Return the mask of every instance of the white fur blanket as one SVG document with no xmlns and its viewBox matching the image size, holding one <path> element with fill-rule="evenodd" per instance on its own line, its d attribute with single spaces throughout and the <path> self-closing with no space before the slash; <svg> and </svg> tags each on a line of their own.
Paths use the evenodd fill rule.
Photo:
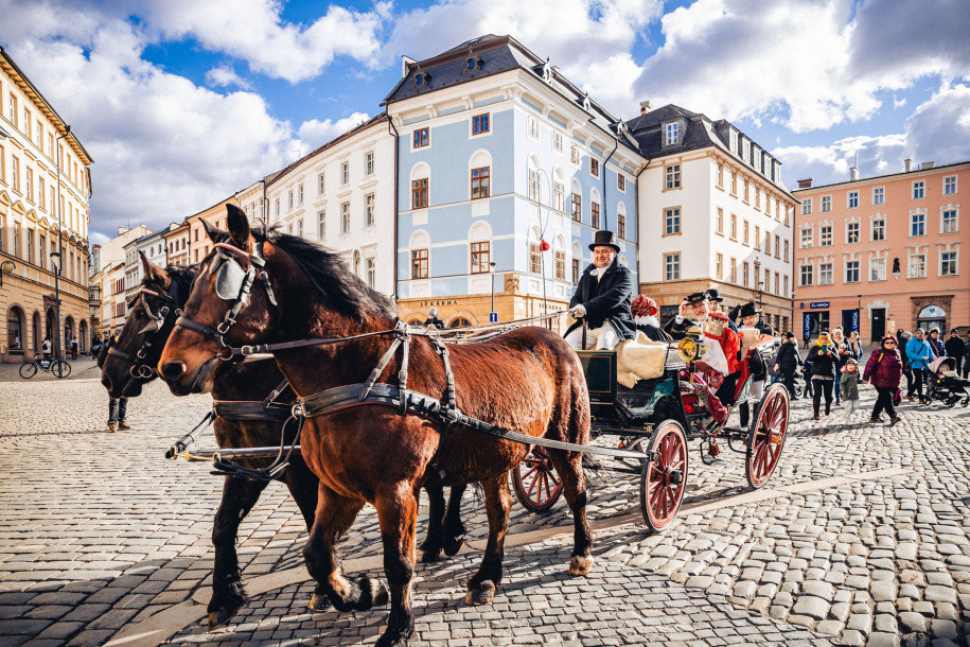
<svg viewBox="0 0 970 647">
<path fill-rule="evenodd" d="M 664 342 L 651 341 L 639 330 L 635 339 L 623 341 L 616 346 L 617 356 L 617 381 L 626 388 L 633 389 L 638 380 L 654 379 L 663 376 L 669 348 L 670 361 L 674 363 L 682 363 L 676 352 L 676 347 Z"/>
</svg>

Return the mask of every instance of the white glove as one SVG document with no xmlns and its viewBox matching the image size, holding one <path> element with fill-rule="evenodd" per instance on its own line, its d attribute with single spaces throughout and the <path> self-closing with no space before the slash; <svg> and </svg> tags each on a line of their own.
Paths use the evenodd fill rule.
<svg viewBox="0 0 970 647">
<path fill-rule="evenodd" d="M 586 311 L 585 307 L 581 304 L 580 304 L 570 309 L 569 313 L 573 315 L 572 316 L 577 319 L 584 317 L 586 315 Z"/>
</svg>

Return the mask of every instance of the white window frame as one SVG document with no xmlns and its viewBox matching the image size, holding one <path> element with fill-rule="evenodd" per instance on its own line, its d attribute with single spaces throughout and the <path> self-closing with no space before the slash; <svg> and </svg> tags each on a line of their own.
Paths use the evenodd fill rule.
<svg viewBox="0 0 970 647">
<path fill-rule="evenodd" d="M 814 247 L 814 229 L 810 226 L 804 226 L 799 229 L 799 249 L 809 249 Z M 806 237 L 806 231 L 808 235 Z"/>
<path fill-rule="evenodd" d="M 666 165 L 664 169 L 664 191 L 675 190 L 679 190 L 683 188 L 682 175 L 682 167 L 680 163 L 674 164 Z"/>
<path fill-rule="evenodd" d="M 678 252 L 672 252 L 663 254 L 663 269 L 665 281 L 680 280 L 681 272 L 681 254 Z"/>
<path fill-rule="evenodd" d="M 665 145 L 671 145 L 679 143 L 679 125 L 676 121 L 665 125 L 664 131 L 665 133 Z"/>
<path fill-rule="evenodd" d="M 809 287 L 815 285 L 814 279 L 815 277 L 814 266 L 810 264 L 799 266 L 798 274 L 800 287 Z M 808 275 L 809 281 L 805 282 L 806 269 Z"/>
<path fill-rule="evenodd" d="M 857 283 L 861 282 L 861 260 L 846 260 L 844 264 L 845 265 L 844 274 L 844 283 Z M 854 269 L 856 277 L 855 280 L 850 280 L 850 272 Z M 854 263 L 854 268 L 852 267 Z"/>
<path fill-rule="evenodd" d="M 351 226 L 350 225 L 351 219 L 350 206 L 350 202 L 341 203 L 341 235 L 346 235 L 350 233 Z"/>
<path fill-rule="evenodd" d="M 538 142 L 541 141 L 541 131 L 539 125 L 539 121 L 529 114 L 527 124 L 527 134 L 528 138 Z"/>
<path fill-rule="evenodd" d="M 926 213 L 916 213 L 910 214 L 910 218 L 908 230 L 909 230 L 909 237 L 924 237 L 927 235 L 926 218 Z M 914 233 L 914 225 L 917 225 L 916 219 L 921 219 L 920 226 L 921 224 L 922 233 Z"/>
<path fill-rule="evenodd" d="M 813 211 L 813 198 L 805 198 L 801 200 L 801 215 L 812 215 Z"/>
<path fill-rule="evenodd" d="M 870 265 L 869 281 L 872 282 L 886 281 L 886 257 L 881 257 L 877 258 L 870 258 L 869 266 Z M 881 272 L 876 270 L 881 267 Z"/>
<path fill-rule="evenodd" d="M 912 183 L 911 195 L 913 200 L 920 199 L 925 199 L 925 180 L 914 180 Z"/>
<path fill-rule="evenodd" d="M 834 224 L 819 225 L 819 247 L 829 247 L 834 245 Z"/>
<path fill-rule="evenodd" d="M 564 153 L 564 135 L 556 130 L 553 134 L 553 138 L 554 150 L 560 153 Z"/>
<path fill-rule="evenodd" d="M 948 250 L 940 250 L 939 254 L 938 271 L 938 277 L 945 277 L 958 276 L 959 268 L 959 249 L 950 249 Z M 944 273 L 943 269 L 944 267 L 944 255 L 953 254 L 953 260 L 948 262 L 952 263 L 953 271 L 952 273 Z"/>
<path fill-rule="evenodd" d="M 325 194 L 325 184 L 326 186 L 325 177 L 325 173 L 318 173 L 318 182 L 317 186 L 318 190 L 318 196 Z"/>
<path fill-rule="evenodd" d="M 948 205 L 940 208 L 940 234 L 946 234 L 959 233 L 959 210 L 956 206 Z M 952 221 L 953 226 L 951 230 L 947 231 L 946 226 L 946 221 L 945 216 L 948 212 L 954 214 Z"/>
<path fill-rule="evenodd" d="M 927 252 L 910 252 L 907 256 L 907 279 L 920 279 L 927 278 L 926 266 L 927 256 Z M 921 264 L 923 273 L 919 274 L 914 273 L 914 269 L 918 268 Z"/>
<path fill-rule="evenodd" d="M 834 262 L 827 262 L 825 263 L 820 263 L 818 267 L 818 280 L 817 285 L 830 285 L 834 284 Z"/>
<path fill-rule="evenodd" d="M 871 221 L 870 232 L 870 242 L 881 242 L 886 240 L 886 218 L 876 218 Z M 876 233 L 878 229 L 882 234 L 880 238 L 876 238 Z"/>
<path fill-rule="evenodd" d="M 860 203 L 860 192 L 857 190 L 853 191 L 849 191 L 847 194 L 847 209 L 853 209 L 858 208 Z"/>
<path fill-rule="evenodd" d="M 846 223 L 845 238 L 847 244 L 861 244 L 861 221 L 852 221 Z M 856 240 L 852 242 L 851 238 L 853 231 L 853 227 L 855 227 L 855 232 Z"/>
<path fill-rule="evenodd" d="M 872 190 L 872 205 L 874 206 L 885 205 L 885 187 L 874 187 Z"/>
<path fill-rule="evenodd" d="M 350 166 L 349 161 L 343 161 L 340 166 L 341 178 L 341 186 L 346 186 L 350 184 Z"/>
<path fill-rule="evenodd" d="M 374 151 L 369 151 L 365 153 L 364 173 L 365 177 L 373 175 L 375 171 L 375 155 Z"/>
<path fill-rule="evenodd" d="M 826 195 L 820 197 L 820 213 L 828 213 L 832 211 L 832 195 Z"/>
<path fill-rule="evenodd" d="M 943 179 L 943 195 L 954 195 L 958 193 L 958 175 L 953 175 L 951 176 L 945 176 Z M 952 191 L 947 189 L 951 188 L 947 185 L 952 183 Z"/>
<path fill-rule="evenodd" d="M 317 212 L 318 222 L 318 240 L 322 242 L 326 240 L 326 210 L 321 210 Z"/>
</svg>

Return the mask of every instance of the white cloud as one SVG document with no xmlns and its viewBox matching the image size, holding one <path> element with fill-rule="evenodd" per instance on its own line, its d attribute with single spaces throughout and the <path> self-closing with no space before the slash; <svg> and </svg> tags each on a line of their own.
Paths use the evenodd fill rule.
<svg viewBox="0 0 970 647">
<path fill-rule="evenodd" d="M 862 136 L 843 139 L 826 146 L 793 147 L 781 147 L 771 151 L 783 164 L 783 174 L 792 188 L 796 179 L 812 177 L 817 185 L 848 180 L 849 170 L 858 154 L 860 172 L 865 177 L 895 173 L 904 171 L 904 159 L 911 158 L 915 164 L 932 161 L 940 165 L 970 160 L 970 87 L 959 85 L 951 88 L 945 87 L 929 100 L 918 107 L 906 121 L 904 133 L 875 137 Z"/>
<path fill-rule="evenodd" d="M 197 86 L 184 77 L 169 73 L 141 59 L 144 39 L 138 28 L 125 21 L 100 18 L 89 33 L 67 30 L 68 36 L 60 36 L 42 20 L 49 6 L 38 2 L 36 15 L 24 10 L 15 23 L 0 22 L 0 41 L 70 125 L 96 162 L 92 167 L 94 194 L 91 203 L 92 231 L 110 232 L 131 220 L 159 227 L 206 207 L 292 160 L 299 150 L 288 123 L 272 118 L 262 97 L 245 91 L 222 94 Z M 63 6 L 63 25 L 84 24 L 88 15 Z M 43 36 L 39 38 L 22 26 L 38 27 Z"/>
<path fill-rule="evenodd" d="M 852 0 L 700 0 L 666 14 L 661 22 L 666 42 L 643 66 L 636 91 L 660 105 L 670 101 L 717 118 L 754 119 L 769 113 L 796 133 L 825 128 L 847 121 L 859 121 L 873 116 L 881 107 L 880 90 L 907 88 L 917 77 L 934 74 L 946 77 L 968 69 L 970 46 L 966 37 L 969 12 L 960 9 L 958 0 L 937 0 L 915 3 L 904 0 L 870 0 L 854 16 Z M 939 16 L 953 16 L 952 24 L 939 28 Z"/>
<path fill-rule="evenodd" d="M 346 132 L 370 118 L 368 114 L 360 112 L 356 112 L 347 117 L 336 121 L 329 119 L 322 121 L 316 119 L 304 122 L 299 128 L 298 133 L 301 141 L 307 145 L 308 151 L 317 147 Z"/>
<path fill-rule="evenodd" d="M 248 90 L 252 88 L 252 85 L 244 79 L 238 76 L 233 68 L 230 64 L 227 63 L 210 69 L 205 75 L 206 81 L 210 86 L 223 87 L 229 87 L 234 86 Z"/>
<path fill-rule="evenodd" d="M 295 83 L 315 77 L 337 56 L 345 55 L 365 62 L 370 61 L 380 46 L 378 36 L 384 20 L 389 17 L 390 3 L 378 3 L 371 12 L 358 12 L 333 4 L 328 6 L 326 13 L 307 26 L 287 22 L 281 19 L 282 4 L 273 0 L 162 0 L 146 4 L 139 14 L 145 16 L 147 29 L 155 31 L 164 39 L 194 38 L 207 49 L 228 54 L 247 61 L 252 70 Z"/>
<path fill-rule="evenodd" d="M 468 0 L 447 0 L 425 9 L 418 9 L 395 18 L 393 32 L 383 50 L 382 61 L 387 64 L 402 54 L 423 58 L 443 52 L 465 40 L 486 34 L 511 35 L 542 57 L 547 57 L 572 81 L 585 88 L 597 99 L 607 105 L 630 108 L 633 100 L 630 85 L 638 69 L 630 54 L 638 38 L 643 38 L 644 28 L 662 15 L 662 2 L 658 0 L 535 0 L 528 2 L 517 0 L 497 0 L 485 3 Z"/>
</svg>

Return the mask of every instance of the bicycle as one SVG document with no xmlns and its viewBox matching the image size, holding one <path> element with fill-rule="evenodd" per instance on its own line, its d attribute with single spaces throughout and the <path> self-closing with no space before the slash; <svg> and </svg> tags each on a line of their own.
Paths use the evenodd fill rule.
<svg viewBox="0 0 970 647">
<path fill-rule="evenodd" d="M 20 377 L 24 379 L 29 379 L 36 375 L 40 370 L 52 373 L 57 378 L 62 379 L 68 377 L 72 370 L 71 366 L 68 362 L 61 360 L 53 360 L 35 359 L 31 362 L 22 364 L 19 370 Z"/>
</svg>

